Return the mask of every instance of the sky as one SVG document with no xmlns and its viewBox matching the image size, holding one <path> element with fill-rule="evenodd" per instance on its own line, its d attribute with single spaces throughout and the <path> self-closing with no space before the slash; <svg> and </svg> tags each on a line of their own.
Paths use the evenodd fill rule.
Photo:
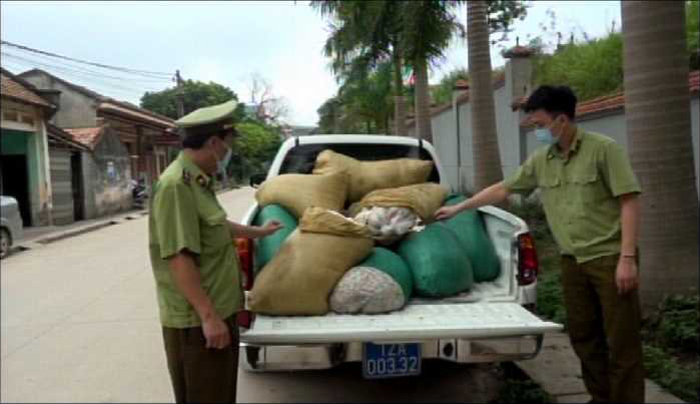
<svg viewBox="0 0 700 404">
<path fill-rule="evenodd" d="M 283 97 L 289 107 L 287 122 L 294 125 L 314 125 L 318 122 L 317 108 L 336 93 L 338 85 L 328 66 L 328 59 L 323 56 L 322 48 L 328 33 L 328 23 L 304 1 L 156 2 L 40 1 L 36 2 L 2 1 L 0 5 L 0 36 L 2 40 L 69 57 L 103 64 L 162 73 L 172 73 L 180 69 L 182 78 L 216 82 L 230 87 L 243 102 L 250 102 L 251 77 L 258 74 L 269 83 L 275 96 Z M 514 46 L 518 36 L 522 45 L 539 34 L 549 43 L 556 43 L 556 35 L 551 28 L 551 11 L 555 16 L 555 31 L 560 31 L 567 41 L 572 31 L 578 41 L 585 31 L 590 38 L 604 36 L 614 22 L 616 29 L 620 27 L 620 1 L 531 1 L 526 19 L 515 23 L 508 39 L 492 49 L 492 67 L 502 66 L 506 61 L 500 56 L 500 48 Z M 87 87 L 104 95 L 138 104 L 143 91 L 159 91 L 175 84 L 161 73 L 155 79 L 62 61 L 3 46 L 0 64 L 13 73 L 39 67 L 67 80 Z M 445 58 L 434 65 L 430 77 L 432 85 L 450 70 L 468 67 L 466 41 L 456 38 L 445 52 Z M 466 25 L 466 7 L 462 7 L 457 14 L 460 21 Z M 111 77 L 97 77 L 94 72 Z M 76 72 L 74 67 L 80 67 L 84 71 Z"/>
</svg>

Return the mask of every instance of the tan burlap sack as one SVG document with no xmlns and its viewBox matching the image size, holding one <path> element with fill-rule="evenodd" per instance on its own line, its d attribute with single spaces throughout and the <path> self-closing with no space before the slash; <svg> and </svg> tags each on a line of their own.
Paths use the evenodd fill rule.
<svg viewBox="0 0 700 404">
<path fill-rule="evenodd" d="M 256 192 L 255 197 L 258 203 L 262 206 L 276 203 L 286 208 L 298 219 L 303 216 L 305 209 L 313 206 L 336 210 L 342 209 L 345 203 L 348 189 L 348 176 L 340 171 L 325 175 L 284 174 L 265 181 Z"/>
<path fill-rule="evenodd" d="M 336 284 L 347 271 L 359 263 L 369 255 L 373 247 L 373 239 L 356 236 L 342 236 L 327 233 L 343 233 L 331 224 L 326 233 L 303 231 L 298 227 L 284 243 L 274 258 L 267 264 L 256 278 L 253 288 L 248 297 L 249 308 L 256 313 L 272 315 L 323 315 L 330 311 L 329 296 Z M 311 211 L 310 216 L 302 219 L 302 223 L 313 223 L 313 231 L 322 231 L 322 224 L 312 219 L 315 212 Z"/>
<path fill-rule="evenodd" d="M 368 227 L 350 218 L 345 217 L 339 213 L 322 208 L 313 207 L 306 210 L 299 224 L 299 228 L 303 232 L 327 234 L 331 234 L 346 237 L 357 237 L 368 238 L 372 237 L 372 233 Z"/>
<path fill-rule="evenodd" d="M 380 207 L 402 207 L 411 209 L 425 222 L 431 222 L 434 214 L 443 204 L 448 192 L 447 188 L 435 183 L 423 183 L 396 188 L 377 190 L 368 194 L 359 202 L 350 206 L 350 214 L 355 217 L 363 208 Z"/>
<path fill-rule="evenodd" d="M 433 162 L 410 158 L 365 162 L 329 150 L 325 150 L 318 155 L 315 163 L 314 174 L 326 174 L 334 172 L 346 172 L 349 176 L 348 200 L 354 203 L 370 192 L 378 189 L 393 188 L 426 182 L 433 167 Z"/>
</svg>

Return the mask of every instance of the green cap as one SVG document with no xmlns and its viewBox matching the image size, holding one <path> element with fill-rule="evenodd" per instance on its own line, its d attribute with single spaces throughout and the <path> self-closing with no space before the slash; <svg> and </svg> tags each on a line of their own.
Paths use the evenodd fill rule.
<svg viewBox="0 0 700 404">
<path fill-rule="evenodd" d="M 233 122 L 234 112 L 238 104 L 235 100 L 231 100 L 224 103 L 208 107 L 200 108 L 184 116 L 176 121 L 175 124 L 184 131 L 185 136 L 206 131 L 219 131 L 233 128 Z"/>
</svg>

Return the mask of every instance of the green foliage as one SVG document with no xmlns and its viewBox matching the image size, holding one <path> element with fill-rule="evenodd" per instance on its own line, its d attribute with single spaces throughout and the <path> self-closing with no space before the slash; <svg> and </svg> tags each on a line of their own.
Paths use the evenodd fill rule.
<svg viewBox="0 0 700 404">
<path fill-rule="evenodd" d="M 509 32 L 512 25 L 516 20 L 524 20 L 527 14 L 528 3 L 524 1 L 500 0 L 487 0 L 489 17 L 489 27 L 492 33 L 501 32 Z"/>
<path fill-rule="evenodd" d="M 327 100 L 317 111 L 319 115 L 319 128 L 322 133 L 389 133 L 388 123 L 393 109 L 393 102 L 391 95 L 392 67 L 390 63 L 382 63 L 367 76 L 351 77 L 346 80 L 339 90 L 338 95 Z"/>
<path fill-rule="evenodd" d="M 431 95 L 434 102 L 438 105 L 452 101 L 452 95 L 455 83 L 459 80 L 463 80 L 468 81 L 469 77 L 468 69 L 464 68 L 457 68 L 444 76 L 441 80 L 437 87 L 433 90 Z"/>
<path fill-rule="evenodd" d="M 276 128 L 270 127 L 258 122 L 244 122 L 238 124 L 236 128 L 240 135 L 235 141 L 233 149 L 233 157 L 228 168 L 229 173 L 241 180 L 252 174 L 258 173 L 264 171 L 263 164 L 272 160 L 277 152 L 281 143 L 281 137 L 279 132 Z"/>
<path fill-rule="evenodd" d="M 497 399 L 492 402 L 497 403 L 550 403 L 554 402 L 551 396 L 541 388 L 538 384 L 531 380 L 509 380 L 511 379 L 505 381 L 503 385 L 499 390 Z"/>
<path fill-rule="evenodd" d="M 562 49 L 552 55 L 542 54 L 535 57 L 533 73 L 535 86 L 546 84 L 553 84 L 557 85 L 566 84 L 572 88 L 580 101 L 586 100 L 611 93 L 623 88 L 622 37 L 620 33 L 611 33 L 606 37 L 589 41 L 584 43 L 564 45 Z"/>
<path fill-rule="evenodd" d="M 324 47 L 324 54 L 331 59 L 330 65 L 338 80 L 343 83 L 351 80 L 351 86 L 363 86 L 362 80 L 367 78 L 383 64 L 392 60 L 398 71 L 402 63 L 411 64 L 423 59 L 431 63 L 439 62 L 454 33 L 464 34 L 464 28 L 458 22 L 454 12 L 462 1 L 434 0 L 410 1 L 350 1 L 318 0 L 309 4 L 323 16 L 329 19 L 329 34 Z M 378 119 L 368 120 L 366 114 L 357 112 L 365 109 L 366 101 L 356 101 L 340 94 L 319 108 L 320 127 L 331 127 L 330 111 L 338 112 L 338 103 L 346 119 L 356 121 L 344 123 L 346 127 L 364 127 L 366 132 L 371 132 L 371 122 L 375 122 L 375 131 L 384 125 L 377 124 Z M 493 0 L 489 2 L 490 24 L 492 31 L 505 31 L 516 18 L 525 18 L 526 4 L 522 1 Z M 404 95 L 401 77 L 401 72 L 393 71 L 394 82 L 393 95 Z M 382 97 L 386 105 L 381 110 L 392 110 L 392 98 Z M 355 91 L 350 93 L 359 96 L 364 93 Z M 345 108 L 348 102 L 354 106 Z"/>
<path fill-rule="evenodd" d="M 233 99 L 238 100 L 238 96 L 229 88 L 220 84 L 212 82 L 206 83 L 199 81 L 189 80 L 185 80 L 183 84 L 183 96 L 184 113 L 186 114 L 199 108 L 219 104 Z M 173 119 L 177 119 L 177 88 L 173 87 L 157 92 L 147 92 L 141 97 L 140 104 L 141 107 Z M 238 115 L 242 117 L 243 115 L 242 105 L 239 105 Z"/>
<path fill-rule="evenodd" d="M 656 312 L 651 315 L 646 324 L 646 335 L 648 340 L 665 349 L 672 352 L 681 352 L 686 353 L 697 352 L 698 344 L 698 308 L 698 295 L 692 296 L 673 295 L 665 298 L 660 304 Z"/>
<path fill-rule="evenodd" d="M 696 361 L 689 365 L 682 365 L 674 358 L 670 356 L 660 348 L 649 345 L 644 345 L 643 349 L 644 363 L 649 378 L 653 380 L 673 394 L 685 401 L 690 402 L 698 402 L 699 397 L 698 394 L 700 375 Z"/>
</svg>

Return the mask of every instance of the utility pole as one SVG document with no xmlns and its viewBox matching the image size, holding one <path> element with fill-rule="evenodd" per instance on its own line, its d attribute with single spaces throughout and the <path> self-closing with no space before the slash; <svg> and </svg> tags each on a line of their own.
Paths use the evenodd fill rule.
<svg viewBox="0 0 700 404">
<path fill-rule="evenodd" d="M 177 91 L 176 95 L 177 107 L 177 114 L 178 118 L 184 116 L 184 93 L 183 82 L 179 70 L 176 70 L 176 75 Z"/>
</svg>

